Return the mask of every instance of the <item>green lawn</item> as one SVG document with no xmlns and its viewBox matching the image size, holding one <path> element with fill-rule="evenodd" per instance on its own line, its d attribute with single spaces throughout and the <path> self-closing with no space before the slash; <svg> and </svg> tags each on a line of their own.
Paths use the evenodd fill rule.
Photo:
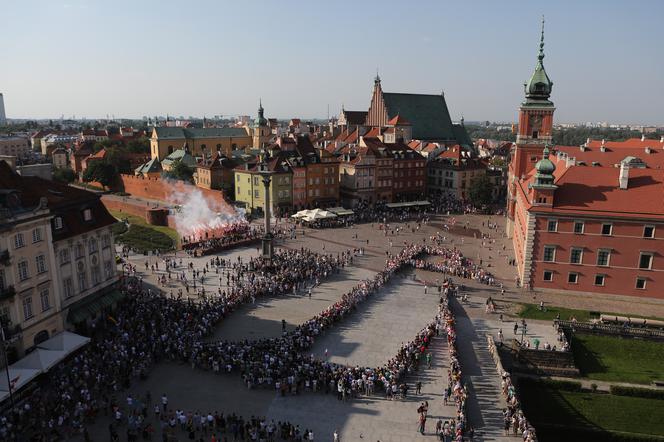
<svg viewBox="0 0 664 442">
<path fill-rule="evenodd" d="M 542 385 L 535 382 L 521 382 L 519 390 L 525 414 L 538 431 L 538 438 L 541 442 L 565 440 L 611 440 L 610 436 L 603 432 L 637 435 L 664 435 L 664 401 L 662 400 L 594 393 L 564 391 Z M 583 431 L 598 431 L 595 435 L 582 433 Z M 655 438 L 646 438 L 652 440 L 664 440 Z"/>
<path fill-rule="evenodd" d="M 654 380 L 664 380 L 664 343 L 644 340 L 576 333 L 572 343 L 575 362 L 583 376 L 592 379 L 613 382 L 625 382 L 647 384 Z"/>
<path fill-rule="evenodd" d="M 121 220 L 128 219 L 129 223 L 133 225 L 137 225 L 149 228 L 156 231 L 164 234 L 168 236 L 178 245 L 180 238 L 176 230 L 165 226 L 157 226 L 151 225 L 146 222 L 144 218 L 138 216 L 127 214 L 123 212 L 115 210 L 109 210 L 110 213 L 116 218 Z"/>
<path fill-rule="evenodd" d="M 564 308 L 558 307 L 546 306 L 546 311 L 539 311 L 539 305 L 535 304 L 521 304 L 522 308 L 519 312 L 519 316 L 526 319 L 545 320 L 552 320 L 556 319 L 557 315 L 560 314 L 560 319 L 564 320 L 568 320 L 572 317 L 574 317 L 581 322 L 589 321 L 593 317 L 589 311 Z"/>
<path fill-rule="evenodd" d="M 560 320 L 568 320 L 573 316 L 580 322 L 586 322 L 592 319 L 598 319 L 601 314 L 612 316 L 628 316 L 633 318 L 662 319 L 657 317 L 646 317 L 638 315 L 628 315 L 624 313 L 604 312 L 572 309 L 550 306 L 545 306 L 547 311 L 539 311 L 539 304 L 522 303 L 518 316 L 526 319 L 545 320 L 554 320 L 560 314 Z"/>
</svg>

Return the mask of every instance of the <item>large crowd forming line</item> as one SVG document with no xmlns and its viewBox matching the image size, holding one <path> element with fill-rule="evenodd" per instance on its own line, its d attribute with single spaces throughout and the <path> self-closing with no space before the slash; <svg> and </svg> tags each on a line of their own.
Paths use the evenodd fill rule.
<svg viewBox="0 0 664 442">
<path fill-rule="evenodd" d="M 432 245 L 408 244 L 396 255 L 388 254 L 384 269 L 373 277 L 360 283 L 336 302 L 303 324 L 277 338 L 256 340 L 205 342 L 218 322 L 243 303 L 252 302 L 258 297 L 293 293 L 307 283 L 314 284 L 350 264 L 362 249 L 351 250 L 338 254 L 319 254 L 303 249 L 278 252 L 272 262 L 259 258 L 233 263 L 212 258 L 210 268 L 227 268 L 226 279 L 235 278 L 235 283 L 213 296 L 203 296 L 196 300 L 178 295 L 166 296 L 144 287 L 140 278 L 126 277 L 123 289 L 127 295 L 112 316 L 98 321 L 93 328 L 93 339 L 87 348 L 66 363 L 52 369 L 35 393 L 16 408 L 0 418 L 0 438 L 10 440 L 57 440 L 79 433 L 88 438 L 86 428 L 97 416 L 111 414 L 116 422 L 108 428 L 112 439 L 122 426 L 129 440 L 150 436 L 153 430 L 145 421 L 147 399 L 143 401 L 127 398 L 126 405 L 118 397 L 136 378 L 145 378 L 154 364 L 162 360 L 176 360 L 219 373 L 234 372 L 239 374 L 248 388 L 271 388 L 283 395 L 314 391 L 336 394 L 341 401 L 362 395 L 384 394 L 388 398 L 402 397 L 409 391 L 404 377 L 430 358 L 428 347 L 434 336 L 445 333 L 450 345 L 450 368 L 446 398 L 457 403 L 457 417 L 452 421 L 436 426 L 436 433 L 451 440 L 460 440 L 464 431 L 468 431 L 465 412 L 466 393 L 456 355 L 454 321 L 448 306 L 448 297 L 457 291 L 450 278 L 442 289 L 438 314 L 412 341 L 402 346 L 394 357 L 379 367 L 351 367 L 316 358 L 308 352 L 316 337 L 351 313 L 407 266 L 424 266 L 423 255 L 438 255 L 444 259 L 429 269 L 460 278 L 471 278 L 487 284 L 493 284 L 493 277 L 455 250 L 444 248 L 434 236 Z M 313 440 L 313 433 L 288 423 L 272 423 L 256 418 L 225 417 L 217 413 L 186 413 L 163 404 L 163 411 L 156 405 L 154 411 L 159 414 L 160 429 L 165 441 L 178 427 L 197 437 L 205 436 L 207 441 L 217 431 L 251 440 L 274 440 L 278 435 L 286 440 Z M 423 432 L 427 413 L 425 408 L 419 414 Z M 229 418 L 233 421 L 236 432 L 229 432 Z M 195 282 L 197 270 L 190 269 Z M 128 274 L 137 271 L 128 266 Z"/>
</svg>

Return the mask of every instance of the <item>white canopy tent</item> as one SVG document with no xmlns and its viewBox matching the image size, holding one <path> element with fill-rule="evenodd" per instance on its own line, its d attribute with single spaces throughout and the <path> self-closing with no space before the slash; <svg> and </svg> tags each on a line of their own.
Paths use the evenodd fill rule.
<svg viewBox="0 0 664 442">
<path fill-rule="evenodd" d="M 17 368 L 12 365 L 9 368 L 9 380 L 12 385 L 12 391 L 16 391 L 23 387 L 40 374 L 42 371 L 38 369 L 22 368 Z M 9 386 L 7 381 L 7 377 L 5 373 L 1 373 L 0 378 L 0 401 L 3 401 L 9 397 Z"/>
<path fill-rule="evenodd" d="M 308 214 L 301 219 L 309 222 L 327 219 L 335 218 L 338 216 L 333 213 L 325 210 L 319 209 L 313 209 L 315 210 L 310 210 Z"/>
<path fill-rule="evenodd" d="M 64 331 L 47 340 L 37 345 L 38 348 L 46 350 L 60 350 L 65 351 L 69 354 L 75 351 L 89 342 L 91 338 L 85 337 L 68 331 Z"/>
<path fill-rule="evenodd" d="M 60 350 L 46 350 L 38 348 L 27 355 L 12 366 L 14 367 L 24 369 L 36 369 L 45 372 L 62 360 L 67 356 L 68 352 Z"/>
<path fill-rule="evenodd" d="M 15 392 L 22 388 L 39 375 L 46 372 L 77 350 L 88 343 L 91 339 L 68 331 L 64 331 L 37 345 L 36 349 L 15 363 L 9 366 L 9 382 L 12 387 L 12 391 Z M 0 373 L 0 403 L 9 397 L 9 388 L 6 373 Z"/>
</svg>

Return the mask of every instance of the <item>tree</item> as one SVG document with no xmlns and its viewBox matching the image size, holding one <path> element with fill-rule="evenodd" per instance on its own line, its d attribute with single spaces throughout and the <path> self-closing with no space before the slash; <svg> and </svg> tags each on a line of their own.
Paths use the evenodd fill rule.
<svg viewBox="0 0 664 442">
<path fill-rule="evenodd" d="M 474 178 L 471 182 L 469 190 L 469 195 L 471 202 L 477 206 L 490 204 L 493 199 L 493 184 L 487 175 L 482 175 Z"/>
<path fill-rule="evenodd" d="M 74 181 L 76 176 L 73 170 L 66 168 L 56 168 L 53 173 L 53 179 L 60 182 L 65 183 L 70 183 Z"/>
<path fill-rule="evenodd" d="M 115 181 L 117 174 L 116 168 L 105 160 L 98 160 L 90 163 L 84 172 L 82 177 L 84 182 L 96 181 L 106 187 L 110 186 Z"/>
<path fill-rule="evenodd" d="M 137 153 L 150 153 L 150 140 L 146 137 L 142 137 L 136 140 L 132 140 L 128 142 L 126 148 L 128 152 Z"/>
<path fill-rule="evenodd" d="M 162 176 L 165 178 L 179 180 L 191 183 L 193 183 L 193 170 L 188 166 L 180 160 L 176 160 L 176 161 L 172 163 L 170 170 L 162 172 Z"/>
</svg>

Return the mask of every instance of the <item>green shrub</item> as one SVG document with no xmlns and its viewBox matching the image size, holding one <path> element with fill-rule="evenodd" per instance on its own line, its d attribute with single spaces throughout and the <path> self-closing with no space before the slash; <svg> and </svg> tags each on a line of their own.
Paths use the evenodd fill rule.
<svg viewBox="0 0 664 442">
<path fill-rule="evenodd" d="M 660 399 L 664 400 L 664 390 L 649 389 L 645 388 L 631 387 L 625 386 L 611 385 L 610 388 L 610 393 L 615 395 L 622 396 L 641 397 L 643 398 Z"/>
</svg>

